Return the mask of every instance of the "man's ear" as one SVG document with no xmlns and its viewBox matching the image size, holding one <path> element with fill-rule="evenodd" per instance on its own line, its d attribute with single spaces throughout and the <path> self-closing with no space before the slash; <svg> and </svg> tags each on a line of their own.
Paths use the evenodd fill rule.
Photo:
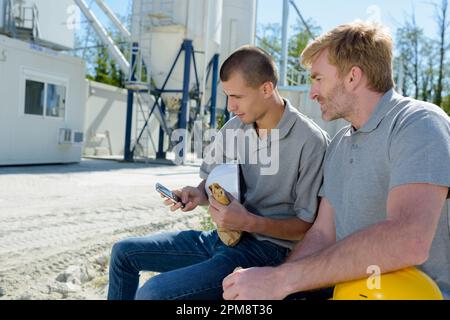
<svg viewBox="0 0 450 320">
<path fill-rule="evenodd" d="M 347 76 L 346 81 L 345 81 L 349 89 L 353 90 L 359 86 L 361 82 L 363 77 L 363 73 L 360 67 L 354 66 L 350 71 Z"/>
<path fill-rule="evenodd" d="M 272 96 L 274 91 L 274 85 L 273 83 L 269 81 L 270 82 L 265 82 L 262 86 L 262 91 L 265 97 L 267 98 Z"/>
</svg>

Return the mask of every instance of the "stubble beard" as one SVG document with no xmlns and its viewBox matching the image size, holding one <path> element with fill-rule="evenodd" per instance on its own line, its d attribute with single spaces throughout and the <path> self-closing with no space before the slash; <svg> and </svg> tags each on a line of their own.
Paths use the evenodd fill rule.
<svg viewBox="0 0 450 320">
<path fill-rule="evenodd" d="M 352 112 L 354 108 L 355 102 L 355 97 L 352 95 L 346 92 L 342 81 L 333 87 L 329 94 L 328 94 L 323 98 L 319 98 L 319 101 L 322 101 L 324 106 L 326 107 L 323 113 L 323 117 L 325 121 L 332 121 L 340 119 L 347 119 Z"/>
</svg>

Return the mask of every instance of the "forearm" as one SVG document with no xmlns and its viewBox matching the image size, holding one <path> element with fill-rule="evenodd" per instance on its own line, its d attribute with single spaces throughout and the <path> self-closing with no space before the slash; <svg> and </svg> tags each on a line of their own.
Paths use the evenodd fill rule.
<svg viewBox="0 0 450 320">
<path fill-rule="evenodd" d="M 256 233 L 280 239 L 297 241 L 302 239 L 311 226 L 311 224 L 303 221 L 298 218 L 294 218 L 278 220 L 252 215 L 246 231 L 252 233 Z"/>
<path fill-rule="evenodd" d="M 291 254 L 287 258 L 286 262 L 292 262 L 306 257 L 312 254 L 320 251 L 332 245 L 336 242 L 335 239 L 328 236 L 323 232 L 314 228 L 314 225 L 306 234 L 302 241 L 292 250 Z"/>
<path fill-rule="evenodd" d="M 209 205 L 208 196 L 205 189 L 206 181 L 207 180 L 202 180 L 202 181 L 197 187 L 197 188 L 204 196 L 204 201 L 202 201 L 199 205 L 203 206 L 207 206 Z"/>
<path fill-rule="evenodd" d="M 327 248 L 298 260 L 288 262 L 277 268 L 276 272 L 283 275 L 280 282 L 284 289 L 286 295 L 297 292 L 332 286 L 338 283 L 369 277 L 368 268 L 372 266 L 377 266 L 382 274 L 388 272 L 423 263 L 423 257 L 414 250 L 414 243 L 404 240 L 411 236 L 404 233 L 395 223 L 387 221 L 373 226 L 363 231 L 358 232 L 339 242 Z"/>
</svg>

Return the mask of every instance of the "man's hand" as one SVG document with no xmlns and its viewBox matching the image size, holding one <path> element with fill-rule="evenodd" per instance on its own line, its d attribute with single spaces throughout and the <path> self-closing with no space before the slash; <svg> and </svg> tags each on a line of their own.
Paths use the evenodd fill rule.
<svg viewBox="0 0 450 320">
<path fill-rule="evenodd" d="M 231 230 L 252 232 L 248 228 L 252 214 L 248 212 L 246 208 L 235 199 L 228 192 L 227 195 L 231 203 L 227 206 L 222 205 L 211 196 L 209 199 L 210 208 L 209 206 L 209 212 L 214 223 L 219 227 Z"/>
<path fill-rule="evenodd" d="M 200 205 L 204 205 L 208 204 L 208 199 L 206 194 L 203 188 L 203 183 L 196 187 L 192 187 L 188 186 L 180 190 L 173 190 L 172 192 L 181 198 L 182 203 L 173 204 L 173 201 L 168 199 L 164 201 L 164 205 L 170 206 L 170 210 L 173 212 L 181 208 L 184 203 L 184 208 L 182 208 L 182 212 L 188 212 L 193 210 Z"/>
<path fill-rule="evenodd" d="M 285 298 L 285 295 L 277 288 L 281 282 L 277 277 L 278 273 L 275 268 L 269 267 L 259 268 L 241 269 L 234 272 L 228 276 L 223 280 L 223 288 L 224 292 L 223 297 L 226 300 L 281 300 Z"/>
</svg>

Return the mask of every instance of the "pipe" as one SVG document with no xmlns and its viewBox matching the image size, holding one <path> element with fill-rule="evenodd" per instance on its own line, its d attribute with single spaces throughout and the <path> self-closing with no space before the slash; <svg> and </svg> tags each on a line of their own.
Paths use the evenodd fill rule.
<svg viewBox="0 0 450 320">
<path fill-rule="evenodd" d="M 283 3 L 283 11 L 282 34 L 282 50 L 281 54 L 280 77 L 280 84 L 281 86 L 285 86 L 287 84 L 286 80 L 287 74 L 288 52 L 288 31 L 289 9 L 289 0 L 284 0 Z"/>
<path fill-rule="evenodd" d="M 215 54 L 213 58 L 212 73 L 212 80 L 211 101 L 211 111 L 210 128 L 216 128 L 216 120 L 217 98 L 217 89 L 219 78 L 219 54 Z"/>
<path fill-rule="evenodd" d="M 180 113 L 179 120 L 179 129 L 183 129 L 183 134 L 182 140 L 184 147 L 180 155 L 183 164 L 185 164 L 188 151 L 187 149 L 188 145 L 187 138 L 188 140 L 188 131 L 189 117 L 190 85 L 191 63 L 193 51 L 193 41 L 185 38 L 183 45 L 185 56 L 184 70 L 183 93 Z"/>
<path fill-rule="evenodd" d="M 108 33 L 101 23 L 92 11 L 87 5 L 84 0 L 74 0 L 75 4 L 77 4 L 87 19 L 91 24 L 103 43 L 107 46 L 109 52 L 112 56 L 115 61 L 119 64 L 120 68 L 125 75 L 129 75 L 130 71 L 130 64 L 120 50 L 115 44 L 112 38 L 108 34 Z"/>
<path fill-rule="evenodd" d="M 95 0 L 97 4 L 104 13 L 110 18 L 113 23 L 120 31 L 124 40 L 131 41 L 131 34 L 117 17 L 114 13 L 107 5 L 103 0 Z"/>
<path fill-rule="evenodd" d="M 133 112 L 134 98 L 134 90 L 128 90 L 127 104 L 126 123 L 125 141 L 124 154 L 124 161 L 133 162 L 134 154 L 131 149 L 131 137 Z M 133 43 L 132 48 L 132 54 L 131 59 L 133 65 L 138 57 L 139 48 L 138 43 Z M 133 81 L 135 80 L 135 71 L 131 70 L 130 80 Z"/>
</svg>

